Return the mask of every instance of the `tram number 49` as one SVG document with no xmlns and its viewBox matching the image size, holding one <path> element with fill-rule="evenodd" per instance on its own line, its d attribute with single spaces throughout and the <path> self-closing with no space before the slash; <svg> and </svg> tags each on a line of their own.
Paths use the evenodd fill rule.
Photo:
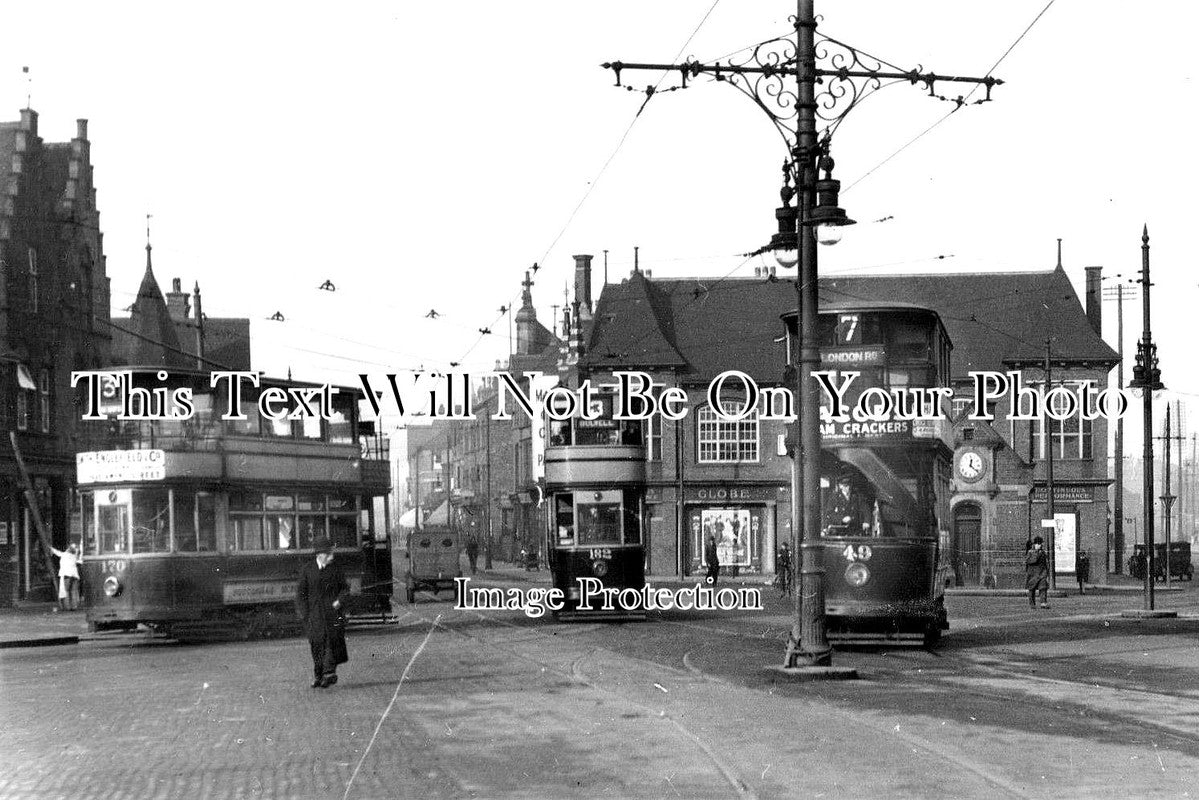
<svg viewBox="0 0 1199 800">
<path fill-rule="evenodd" d="M 611 549 L 603 548 L 601 549 L 589 549 L 589 559 L 612 559 L 612 553 Z"/>
<path fill-rule="evenodd" d="M 870 546 L 866 545 L 847 545 L 843 551 L 843 555 L 847 561 L 867 561 L 871 559 L 872 555 L 872 550 Z"/>
</svg>

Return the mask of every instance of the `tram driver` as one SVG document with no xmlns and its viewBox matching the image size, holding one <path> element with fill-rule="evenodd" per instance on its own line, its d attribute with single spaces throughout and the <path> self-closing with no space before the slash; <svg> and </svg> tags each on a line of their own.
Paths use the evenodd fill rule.
<svg viewBox="0 0 1199 800">
<path fill-rule="evenodd" d="M 863 513 L 863 497 L 850 472 L 842 472 L 837 476 L 835 489 L 825 503 L 823 517 L 824 528 L 822 534 L 834 536 L 840 535 L 858 536 L 869 532 L 872 520 Z"/>
</svg>

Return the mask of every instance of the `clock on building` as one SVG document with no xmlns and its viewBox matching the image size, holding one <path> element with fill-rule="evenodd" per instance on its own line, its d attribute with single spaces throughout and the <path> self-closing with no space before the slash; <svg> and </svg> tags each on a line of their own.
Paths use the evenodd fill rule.
<svg viewBox="0 0 1199 800">
<path fill-rule="evenodd" d="M 975 482 L 982 478 L 985 472 L 985 462 L 983 456 L 976 451 L 971 450 L 963 453 L 958 457 L 957 466 L 957 472 L 959 477 L 963 480 L 969 482 Z"/>
</svg>

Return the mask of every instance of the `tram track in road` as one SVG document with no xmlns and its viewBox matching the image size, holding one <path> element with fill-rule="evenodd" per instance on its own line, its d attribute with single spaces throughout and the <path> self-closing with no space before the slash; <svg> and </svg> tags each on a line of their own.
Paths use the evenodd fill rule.
<svg viewBox="0 0 1199 800">
<path fill-rule="evenodd" d="M 818 702 L 822 708 L 835 714 L 851 724 L 865 728 L 877 733 L 900 738 L 905 742 L 976 777 L 1007 796 L 1019 798 L 1031 798 L 1024 790 L 989 767 L 955 750 L 925 737 L 902 730 L 900 726 L 894 726 L 857 713 L 852 713 L 836 704 L 808 697 L 808 702 Z M 745 639 L 762 640 L 774 638 L 784 642 L 790 630 L 783 627 L 780 636 L 767 637 L 773 630 L 769 626 L 761 632 L 754 634 L 731 631 L 725 628 L 706 626 L 674 620 L 658 620 L 664 623 L 687 629 Z M 707 672 L 693 663 L 692 654 L 712 647 L 711 642 L 684 652 L 682 659 L 683 666 L 696 677 L 725 684 L 730 683 L 725 679 Z"/>
<path fill-rule="evenodd" d="M 940 760 L 947 762 L 983 781 L 1006 796 L 1026 799 L 1032 797 L 1018 786 L 985 765 L 927 738 L 891 727 L 889 723 L 883 723 L 849 712 L 835 704 L 815 700 L 822 708 L 835 714 L 847 722 L 887 736 L 894 736 Z M 785 641 L 790 629 L 785 626 L 776 632 L 774 626 L 764 626 L 762 630 L 754 633 L 745 633 L 722 628 L 656 617 L 652 619 L 655 624 L 664 623 L 672 626 L 708 634 L 716 633 L 735 638 Z M 707 643 L 684 653 L 681 659 L 686 674 L 691 678 L 728 686 L 735 686 L 725 678 L 706 672 L 694 664 L 691 656 L 701 650 L 712 648 L 711 644 Z M 649 663 L 657 667 L 678 672 L 677 668 L 659 662 L 615 652 L 621 658 L 630 658 Z M 500 624 L 516 628 L 523 628 L 501 620 L 491 620 Z"/>
<path fill-rule="evenodd" d="M 433 621 L 434 626 L 448 632 L 505 652 L 549 672 L 638 708 L 648 713 L 650 719 L 662 720 L 700 751 L 739 797 L 748 800 L 756 800 L 757 795 L 746 780 L 740 777 L 734 768 L 722 759 L 711 744 L 680 721 L 666 709 L 646 702 L 631 695 L 603 685 L 588 675 L 582 666 L 604 652 L 616 658 L 636 661 L 656 669 L 666 669 L 680 679 L 690 679 L 695 676 L 689 671 L 676 669 L 651 660 L 630 656 L 605 648 L 592 646 L 571 661 L 567 669 L 513 647 L 507 642 L 489 640 L 473 630 L 469 632 L 454 626 L 453 622 Z M 518 642 L 544 640 L 548 643 L 559 644 L 565 640 L 559 636 L 473 611 L 474 615 L 487 624 L 535 634 Z M 579 638 L 600 628 L 602 623 L 594 623 L 571 628 L 580 631 Z"/>
<path fill-rule="evenodd" d="M 984 661 L 979 661 L 958 653 L 936 653 L 942 660 L 956 664 L 964 670 L 974 670 L 998 678 L 1016 681 L 1024 688 L 1033 683 L 1049 689 L 1075 688 L 1093 695 L 1099 689 L 1125 696 L 1135 705 L 1147 697 L 1176 702 L 1185 699 L 1168 692 L 1122 686 L 1109 681 L 1050 677 L 1030 674 L 1013 667 L 1007 667 Z M 1150 722 L 1113 711 L 1108 707 L 1088 706 L 1075 700 L 1061 700 L 1062 703 L 1089 709 L 1089 716 L 1103 718 L 1166 737 L 1186 746 L 1191 755 L 1199 756 L 1199 734 L 1182 730 L 1160 723 Z M 955 685 L 955 691 L 1010 704 L 1013 695 L 990 692 L 975 686 L 966 685 L 958 681 Z M 1066 657 L 1057 656 L 1033 661 L 1039 663 L 1061 659 Z M 1190 648 L 1194 645 L 1181 645 L 1173 649 Z M 1196 706 L 1199 713 L 1199 704 L 1190 699 Z"/>
</svg>

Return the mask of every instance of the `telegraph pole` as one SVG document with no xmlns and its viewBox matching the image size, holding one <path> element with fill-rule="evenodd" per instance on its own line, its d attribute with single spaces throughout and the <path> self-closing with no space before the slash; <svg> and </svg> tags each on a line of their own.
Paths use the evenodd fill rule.
<svg viewBox="0 0 1199 800">
<path fill-rule="evenodd" d="M 1174 424 L 1171 426 L 1171 406 L 1167 403 L 1163 437 L 1158 437 L 1165 442 L 1163 487 L 1161 497 L 1163 518 L 1162 523 L 1166 558 L 1165 571 L 1165 583 L 1168 588 L 1171 581 L 1170 570 L 1170 547 L 1172 536 L 1173 505 L 1181 498 L 1182 488 L 1181 456 L 1182 448 L 1180 405 L 1176 400 L 1174 408 Z M 1173 441 L 1178 441 L 1178 469 L 1179 491 L 1177 495 L 1172 492 L 1171 455 Z M 1181 503 L 1179 503 L 1179 529 L 1181 532 Z"/>
<path fill-rule="evenodd" d="M 1125 546 L 1124 521 L 1124 420 L 1122 414 L 1116 420 L 1114 467 L 1113 527 L 1112 554 L 1114 562 L 1111 571 L 1122 575 L 1123 569 Z M 1125 385 L 1124 366 L 1124 342 L 1123 303 L 1125 299 L 1125 288 L 1123 280 L 1114 289 L 1105 295 L 1105 299 L 1114 299 L 1117 304 L 1117 350 L 1119 358 L 1117 369 L 1117 386 L 1122 389 Z"/>
<path fill-rule="evenodd" d="M 1146 555 L 1144 594 L 1145 611 L 1155 611 L 1154 583 L 1155 562 L 1154 541 L 1154 512 L 1153 397 L 1153 392 L 1163 388 L 1155 345 L 1152 340 L 1150 292 L 1152 284 L 1150 278 L 1149 237 L 1145 224 L 1142 237 L 1142 264 L 1141 277 L 1138 281 L 1142 288 L 1143 333 L 1140 340 L 1130 388 L 1142 389 L 1143 411 L 1143 525 Z"/>
<path fill-rule="evenodd" d="M 1057 537 L 1056 512 L 1054 493 L 1054 461 L 1053 450 L 1055 443 L 1053 436 L 1054 432 L 1053 426 L 1054 418 L 1048 414 L 1048 407 L 1041 409 L 1045 415 L 1045 429 L 1047 514 L 1049 525 L 1045 525 L 1049 538 L 1046 549 L 1048 554 L 1050 586 L 1050 590 L 1056 590 L 1056 541 Z M 1045 353 L 1044 366 L 1046 386 L 1045 391 L 1047 397 L 1052 388 L 1051 353 L 1050 349 L 1051 341 L 1048 337 L 1045 341 Z"/>
<path fill-rule="evenodd" d="M 680 85 L 668 89 L 646 86 L 646 103 L 657 92 L 683 88 L 701 74 L 737 88 L 767 114 L 787 145 L 789 160 L 784 168 L 784 208 L 776 212 L 787 251 L 797 253 L 799 272 L 796 282 L 798 317 L 797 420 L 799 447 L 794 451 L 792 528 L 801 565 L 792 633 L 785 652 L 784 669 L 817 668 L 813 674 L 832 663 L 825 622 L 823 571 L 819 564 L 821 435 L 819 413 L 820 388 L 810 373 L 819 369 L 816 224 L 851 224 L 837 205 L 836 195 L 839 184 L 830 177 L 833 164 L 827 148 L 832 134 L 851 109 L 882 86 L 898 83 L 921 86 L 932 96 L 965 106 L 967 97 L 946 98 L 936 94 L 935 84 L 966 83 L 985 86 L 987 96 L 973 103 L 989 102 L 991 89 L 1003 81 L 987 76 L 981 78 L 943 76 L 917 69 L 904 70 L 828 37 L 817 39 L 814 0 L 797 0 L 794 38 L 773 38 L 755 46 L 744 60 L 707 64 L 689 59 L 681 64 L 662 64 L 611 62 L 601 65 L 613 71 L 619 88 L 623 71 L 641 70 L 679 74 Z M 840 212 L 839 221 L 820 223 L 819 211 Z M 818 118 L 826 123 L 823 140 L 817 141 Z M 794 210 L 788 206 L 792 194 L 797 201 Z M 818 170 L 827 174 L 819 181 Z"/>
<path fill-rule="evenodd" d="M 492 460 L 491 437 L 491 414 L 489 409 L 485 414 L 486 490 L 485 522 L 486 532 L 485 570 L 493 570 L 493 560 L 492 556 L 493 544 L 492 491 Z M 497 396 L 493 394 L 493 399 Z"/>
</svg>

